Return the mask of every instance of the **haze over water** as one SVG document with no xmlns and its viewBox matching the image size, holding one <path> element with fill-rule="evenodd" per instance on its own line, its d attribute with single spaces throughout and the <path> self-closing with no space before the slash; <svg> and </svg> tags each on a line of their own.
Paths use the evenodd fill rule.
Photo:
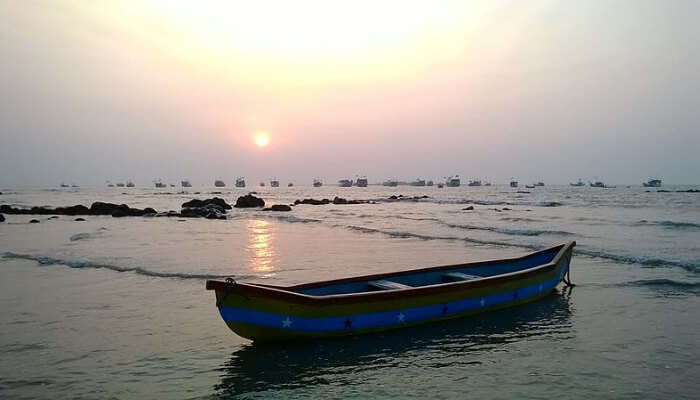
<svg viewBox="0 0 700 400">
<path fill-rule="evenodd" d="M 330 182 L 345 176 L 368 175 L 376 182 L 391 177 L 407 180 L 422 177 L 435 179 L 454 174 L 504 183 L 510 177 L 564 184 L 579 178 L 599 177 L 612 184 L 636 184 L 651 175 L 673 184 L 698 184 L 700 137 L 698 132 L 700 29 L 696 23 L 700 5 L 695 1 L 641 1 L 590 1 L 574 4 L 553 1 L 513 2 L 509 1 L 453 2 L 356 1 L 349 5 L 323 1 L 281 2 L 209 2 L 195 4 L 188 1 L 52 2 L 3 1 L 0 7 L 1 106 L 0 111 L 0 171 L 0 183 L 54 185 L 64 181 L 85 185 L 130 179 L 145 185 L 157 177 L 174 183 L 185 177 L 204 185 L 217 177 L 231 181 L 238 175 L 258 180 L 274 177 L 304 183 L 318 175 Z M 269 146 L 257 147 L 253 139 L 257 131 L 269 132 Z"/>
<path fill-rule="evenodd" d="M 700 309 L 700 115 L 700 26 L 700 1 L 481 2 L 178 1 L 40 2 L 7 0 L 0 5 L 0 205 L 18 208 L 86 205 L 99 201 L 178 212 L 185 201 L 219 196 L 230 203 L 253 189 L 269 204 L 288 204 L 303 198 L 371 200 L 367 205 L 295 205 L 289 213 L 235 208 L 224 219 L 87 216 L 81 222 L 70 216 L 4 215 L 0 227 L 0 398 L 24 399 L 435 398 L 607 398 L 694 399 L 698 398 Z M 360 337 L 277 345 L 256 345 L 233 334 L 219 317 L 213 293 L 204 289 L 205 280 L 232 277 L 240 281 L 283 285 L 462 262 L 512 257 L 573 240 L 577 242 L 570 268 L 575 288 L 558 288 L 547 298 L 510 309 L 442 323 Z M 454 174 L 462 175 L 462 187 L 337 187 L 337 179 L 367 176 L 369 181 L 431 179 L 437 183 Z M 571 187 L 578 178 L 603 181 L 615 188 Z M 650 175 L 664 180 L 661 188 L 640 187 Z M 469 179 L 489 180 L 494 186 L 466 187 Z M 235 177 L 246 177 L 247 188 L 232 188 Z M 520 180 L 520 188 L 507 187 L 510 176 Z M 132 180 L 135 188 L 106 186 Z M 310 187 L 314 176 L 325 181 L 321 188 Z M 270 188 L 272 177 L 280 178 L 283 187 Z M 544 180 L 545 187 L 523 187 Z M 179 187 L 184 178 L 194 187 Z M 212 187 L 221 178 L 227 187 Z M 167 187 L 153 188 L 159 178 Z"/>
</svg>

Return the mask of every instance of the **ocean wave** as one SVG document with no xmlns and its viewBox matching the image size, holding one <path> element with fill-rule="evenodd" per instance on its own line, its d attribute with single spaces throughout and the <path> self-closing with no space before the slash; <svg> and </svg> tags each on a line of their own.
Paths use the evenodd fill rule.
<svg viewBox="0 0 700 400">
<path fill-rule="evenodd" d="M 463 224 L 455 224 L 440 220 L 436 220 L 441 224 L 451 228 L 470 230 L 488 231 L 502 234 L 520 236 L 532 236 L 549 235 L 570 236 L 575 234 L 573 233 L 565 231 L 553 230 L 521 229 L 514 229 L 482 226 L 478 226 Z"/>
<path fill-rule="evenodd" d="M 70 241 L 77 241 L 91 238 L 91 234 L 89 233 L 78 233 L 71 236 L 70 237 Z"/>
<path fill-rule="evenodd" d="M 255 218 L 259 218 L 276 219 L 282 221 L 292 223 L 319 223 L 323 221 L 319 219 L 298 217 L 293 215 L 266 214 L 255 214 Z"/>
<path fill-rule="evenodd" d="M 504 217 L 499 219 L 503 221 L 516 222 L 543 222 L 542 220 L 538 219 L 529 218 L 523 217 Z"/>
<path fill-rule="evenodd" d="M 578 254 L 581 254 L 592 257 L 604 259 L 626 264 L 637 264 L 648 267 L 679 267 L 690 272 L 700 272 L 700 261 L 696 262 L 687 262 L 654 258 L 637 257 L 633 256 L 621 255 L 599 251 L 578 248 L 574 251 Z"/>
<path fill-rule="evenodd" d="M 634 224 L 637 225 L 655 225 L 660 226 L 667 229 L 690 230 L 700 230 L 700 223 L 685 222 L 681 222 L 665 220 L 661 221 L 653 221 L 641 220 Z"/>
<path fill-rule="evenodd" d="M 619 286 L 647 287 L 664 290 L 669 290 L 669 289 L 683 292 L 700 293 L 700 282 L 694 282 L 680 281 L 669 279 L 661 278 L 659 279 L 652 279 L 638 280 L 621 284 Z"/>
<path fill-rule="evenodd" d="M 381 234 L 392 237 L 399 238 L 414 238 L 424 240 L 462 240 L 458 237 L 436 236 L 409 232 L 399 231 L 393 231 L 371 228 L 359 226 L 351 225 L 335 225 L 335 227 L 339 227 L 358 232 L 364 233 L 377 234 Z"/>
<path fill-rule="evenodd" d="M 60 265 L 76 269 L 105 269 L 117 272 L 127 273 L 127 272 L 145 276 L 161 278 L 190 279 L 202 280 L 209 279 L 221 279 L 229 277 L 237 279 L 254 279 L 260 277 L 251 275 L 239 276 L 208 274 L 196 274 L 172 272 L 164 272 L 154 271 L 139 267 L 128 267 L 77 260 L 63 260 L 50 257 L 37 255 L 21 254 L 10 252 L 5 252 L 2 257 L 5 259 L 13 259 L 33 261 L 43 266 L 56 265 Z"/>
<path fill-rule="evenodd" d="M 507 247 L 513 247 L 529 249 L 533 250 L 542 248 L 542 246 L 516 243 L 507 243 L 503 242 L 477 239 L 468 237 L 446 236 L 436 236 L 425 234 L 401 231 L 393 231 L 350 225 L 336 225 L 333 227 L 339 227 L 363 233 L 374 234 L 380 234 L 394 238 L 413 238 L 423 240 L 435 240 L 460 241 L 474 244 Z"/>
<path fill-rule="evenodd" d="M 533 205 L 540 207 L 558 207 L 564 205 L 563 203 L 555 201 L 540 201 L 542 202 L 537 202 Z"/>
</svg>

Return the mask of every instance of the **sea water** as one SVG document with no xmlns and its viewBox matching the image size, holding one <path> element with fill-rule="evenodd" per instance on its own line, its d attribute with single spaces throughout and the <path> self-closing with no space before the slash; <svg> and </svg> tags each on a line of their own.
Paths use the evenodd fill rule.
<svg viewBox="0 0 700 400">
<path fill-rule="evenodd" d="M 269 204 L 286 204 L 302 198 L 334 198 L 373 200 L 374 204 L 344 205 L 297 205 L 288 213 L 243 209 L 230 210 L 227 220 L 134 217 L 120 218 L 87 216 L 83 223 L 67 216 L 6 215 L 0 226 L 0 398 L 161 398 L 165 399 L 272 398 L 699 398 L 700 388 L 700 193 L 675 192 L 695 187 L 665 187 L 666 193 L 640 187 L 601 188 L 550 186 L 519 190 L 502 186 L 449 188 L 425 187 L 381 187 L 353 188 L 296 186 L 291 188 L 206 188 L 170 189 L 93 187 L 56 189 L 17 187 L 1 187 L 0 203 L 15 206 L 63 206 L 104 201 L 169 211 L 194 198 L 222 197 L 229 202 L 254 189 Z M 572 240 L 577 242 L 571 266 L 575 288 L 559 287 L 552 295 L 533 303 L 498 312 L 378 334 L 339 339 L 267 345 L 254 344 L 232 333 L 218 315 L 213 292 L 204 290 L 205 280 L 227 278 L 281 285 L 430 266 L 515 256 Z"/>
</svg>

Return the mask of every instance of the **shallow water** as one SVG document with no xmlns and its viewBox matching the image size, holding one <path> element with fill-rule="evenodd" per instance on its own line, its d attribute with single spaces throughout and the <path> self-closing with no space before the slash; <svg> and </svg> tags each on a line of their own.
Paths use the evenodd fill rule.
<svg viewBox="0 0 700 400">
<path fill-rule="evenodd" d="M 700 193 L 659 193 L 638 187 L 609 189 L 550 187 L 515 190 L 500 186 L 476 188 L 315 188 L 298 186 L 291 188 L 255 188 L 268 203 L 288 203 L 300 198 L 376 199 L 377 204 L 297 206 L 289 214 L 234 209 L 226 222 L 199 219 L 86 217 L 86 222 L 74 222 L 74 217 L 8 216 L 0 229 L 0 398 L 386 398 L 390 397 L 435 398 L 541 398 L 545 397 L 648 398 L 696 398 L 700 390 L 699 336 L 700 320 Z M 542 301 L 490 314 L 380 334 L 335 340 L 256 346 L 229 331 L 215 309 L 213 294 L 204 290 L 204 279 L 231 276 L 241 280 L 286 284 L 458 262 L 511 256 L 570 240 L 578 241 L 571 269 L 576 288 L 560 289 Z M 76 189 L 0 188 L 0 204 L 58 206 L 108 201 L 162 210 L 177 209 L 183 201 L 217 195 L 232 203 L 245 190 L 197 188 L 181 193 L 144 188 L 82 188 Z M 410 201 L 386 201 L 390 195 L 430 196 Z M 27 224 L 32 217 L 42 220 L 39 224 Z M 461 210 L 473 204 L 475 211 Z"/>
</svg>

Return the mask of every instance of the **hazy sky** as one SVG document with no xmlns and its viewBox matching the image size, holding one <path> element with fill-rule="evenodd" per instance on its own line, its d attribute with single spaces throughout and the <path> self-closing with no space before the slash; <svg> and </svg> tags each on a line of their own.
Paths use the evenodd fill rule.
<svg viewBox="0 0 700 400">
<path fill-rule="evenodd" d="M 173 183 L 186 176 L 196 185 L 243 175 L 254 181 L 275 176 L 308 184 L 315 175 L 330 181 L 366 173 L 372 182 L 387 179 L 437 178 L 458 173 L 466 179 L 480 176 L 499 184 L 513 175 L 525 183 L 539 179 L 556 184 L 598 176 L 610 183 L 638 183 L 649 175 L 658 175 L 668 183 L 700 183 L 700 1 L 424 1 L 277 1 L 53 1 L 3 0 L 0 9 L 0 184 L 55 184 L 62 181 L 89 184 L 130 179 L 145 184 L 158 177 Z M 270 145 L 257 148 L 253 139 L 261 129 L 269 133 Z"/>
</svg>

